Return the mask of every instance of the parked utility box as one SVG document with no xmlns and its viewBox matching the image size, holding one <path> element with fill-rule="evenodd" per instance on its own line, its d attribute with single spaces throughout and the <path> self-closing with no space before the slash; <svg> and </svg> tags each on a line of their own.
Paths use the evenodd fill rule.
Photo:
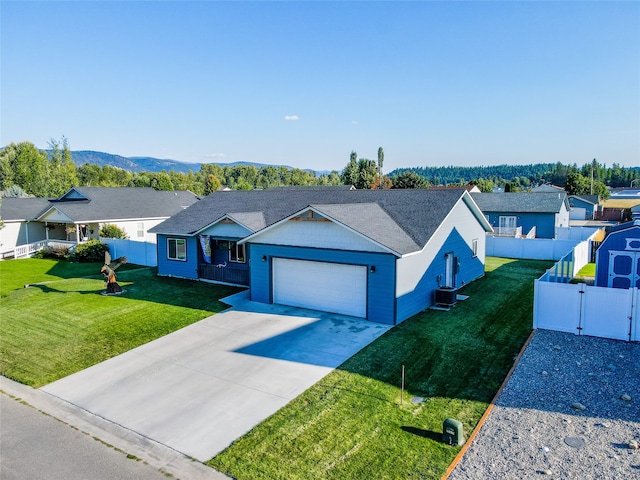
<svg viewBox="0 0 640 480">
<path fill-rule="evenodd" d="M 464 445 L 465 442 L 462 423 L 459 421 L 451 418 L 447 418 L 443 423 L 443 442 L 451 445 L 455 445 L 459 446 Z"/>
</svg>

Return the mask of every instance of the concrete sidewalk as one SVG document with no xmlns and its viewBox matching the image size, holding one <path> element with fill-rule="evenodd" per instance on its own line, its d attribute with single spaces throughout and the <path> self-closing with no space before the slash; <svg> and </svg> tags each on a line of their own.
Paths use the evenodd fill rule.
<svg viewBox="0 0 640 480">
<path fill-rule="evenodd" d="M 282 407 L 391 327 L 354 318 L 281 306 L 257 304 L 247 301 L 245 292 L 225 301 L 234 307 L 114 358 L 48 385 L 41 390 L 91 414 L 105 419 L 142 438 L 202 461 L 210 459 L 256 425 Z"/>
<path fill-rule="evenodd" d="M 72 428 L 104 444 L 104 448 L 113 448 L 123 452 L 122 455 L 132 455 L 151 466 L 156 468 L 165 475 L 170 475 L 174 478 L 185 480 L 228 480 L 228 477 L 170 448 L 87 411 L 39 390 L 18 383 L 4 377 L 0 376 L 0 395 L 6 395 L 9 401 L 19 401 L 62 422 Z M 3 457 L 11 453 L 2 451 Z"/>
</svg>

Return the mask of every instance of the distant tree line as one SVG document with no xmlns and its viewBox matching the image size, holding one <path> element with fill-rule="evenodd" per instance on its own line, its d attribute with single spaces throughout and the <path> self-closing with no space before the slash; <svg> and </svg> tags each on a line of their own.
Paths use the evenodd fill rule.
<svg viewBox="0 0 640 480">
<path fill-rule="evenodd" d="M 607 187 L 629 187 L 634 180 L 640 181 L 640 167 L 622 167 L 615 162 L 610 168 L 594 160 L 580 167 L 576 164 L 566 165 L 559 162 L 523 165 L 506 165 L 471 167 L 450 166 L 446 167 L 420 167 L 396 169 L 390 175 L 394 188 L 420 188 L 424 185 L 462 185 L 475 184 L 483 191 L 490 191 L 495 187 L 502 188 L 506 191 L 526 191 L 537 185 L 547 183 L 566 188 L 569 194 L 598 194 L 605 197 L 609 195 Z M 409 187 L 402 187 L 406 184 L 413 185 Z"/>
<path fill-rule="evenodd" d="M 199 171 L 186 173 L 170 171 L 136 173 L 115 167 L 90 164 L 75 166 L 67 139 L 64 138 L 60 141 L 50 140 L 48 152 L 39 150 L 30 142 L 13 143 L 0 150 L 0 189 L 6 195 L 17 196 L 30 195 L 49 198 L 58 197 L 74 186 L 135 187 L 151 187 L 157 190 L 189 190 L 198 195 L 206 195 L 221 188 L 244 189 L 268 188 L 282 186 L 342 185 L 340 174 L 336 171 L 318 176 L 313 172 L 295 168 L 268 166 L 258 168 L 254 166 L 224 166 L 216 164 L 203 164 Z"/>
<path fill-rule="evenodd" d="M 137 173 L 114 167 L 91 164 L 75 166 L 67 139 L 63 137 L 60 141 L 50 140 L 48 152 L 39 150 L 30 142 L 12 143 L 0 150 L 0 190 L 7 196 L 33 195 L 39 197 L 58 197 L 73 186 L 138 187 L 151 187 L 157 190 L 189 190 L 198 195 L 207 195 L 221 188 L 250 190 L 284 186 L 321 186 L 354 185 L 357 189 L 392 188 L 427 188 L 432 185 L 477 185 L 481 191 L 491 192 L 496 186 L 508 191 L 526 191 L 539 184 L 548 183 L 565 187 L 569 193 L 608 196 L 607 187 L 629 186 L 634 179 L 640 181 L 640 167 L 626 168 L 614 163 L 610 168 L 594 160 L 583 166 L 547 163 L 524 165 L 504 165 L 480 167 L 420 167 L 396 169 L 388 175 L 383 174 L 384 151 L 379 147 L 377 161 L 359 157 L 355 151 L 351 152 L 348 162 L 341 172 L 336 171 L 318 176 L 313 172 L 295 168 L 268 166 L 258 167 L 249 165 L 229 166 L 214 164 L 202 164 L 199 171 L 186 173 L 171 171 Z"/>
</svg>

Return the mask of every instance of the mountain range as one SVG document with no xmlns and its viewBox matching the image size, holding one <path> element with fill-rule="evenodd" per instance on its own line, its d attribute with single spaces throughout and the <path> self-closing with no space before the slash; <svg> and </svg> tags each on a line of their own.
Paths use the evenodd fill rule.
<svg viewBox="0 0 640 480">
<path fill-rule="evenodd" d="M 76 166 L 81 166 L 87 163 L 97 165 L 101 167 L 109 165 L 110 166 L 123 169 L 132 172 L 148 172 L 173 171 L 182 173 L 195 172 L 200 170 L 202 163 L 190 163 L 169 159 L 161 159 L 150 157 L 128 157 L 102 152 L 83 150 L 78 151 L 71 151 L 71 155 Z M 226 163 L 210 162 L 225 166 L 233 167 L 238 166 L 254 166 L 258 169 L 265 166 L 273 166 L 278 167 L 282 166 L 289 169 L 294 168 L 286 165 L 270 165 L 252 162 L 238 161 L 240 162 Z M 319 171 L 308 169 L 305 170 L 315 172 L 317 176 L 330 173 L 329 171 Z"/>
</svg>

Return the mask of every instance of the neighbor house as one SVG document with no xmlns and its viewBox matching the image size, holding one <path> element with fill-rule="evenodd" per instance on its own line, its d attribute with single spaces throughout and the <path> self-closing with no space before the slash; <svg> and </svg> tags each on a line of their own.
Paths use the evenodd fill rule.
<svg viewBox="0 0 640 480">
<path fill-rule="evenodd" d="M 492 229 L 466 190 L 355 190 L 309 188 L 250 191 L 215 192 L 152 229 L 158 236 L 158 275 L 249 286 L 251 301 L 283 304 L 349 315 L 389 324 L 395 324 L 434 304 L 437 291 L 452 291 L 484 274 L 485 234 Z"/>
<path fill-rule="evenodd" d="M 0 229 L 0 252 L 5 256 L 13 256 L 13 251 L 20 246 L 44 241 L 67 243 L 72 245 L 99 238 L 100 228 L 107 224 L 115 224 L 132 240 L 147 242 L 155 242 L 155 235 L 149 233 L 149 229 L 167 219 L 172 215 L 196 202 L 199 197 L 188 191 L 157 191 L 152 188 L 130 187 L 115 188 L 107 187 L 73 187 L 59 198 L 53 199 L 31 198 L 3 198 L 0 207 L 0 215 L 7 227 Z"/>
<path fill-rule="evenodd" d="M 600 199 L 598 195 L 569 195 L 568 198 L 569 204 L 571 208 L 570 217 L 573 220 L 594 220 L 601 209 L 600 204 L 599 206 Z"/>
<path fill-rule="evenodd" d="M 473 198 L 497 234 L 501 236 L 539 238 L 556 238 L 557 229 L 569 227 L 569 205 L 565 191 L 558 190 L 554 192 L 483 193 L 471 193 Z"/>
<path fill-rule="evenodd" d="M 595 285 L 601 287 L 624 288 L 640 288 L 640 220 L 635 220 L 611 227 L 602 243 L 596 252 L 596 270 Z"/>
</svg>

